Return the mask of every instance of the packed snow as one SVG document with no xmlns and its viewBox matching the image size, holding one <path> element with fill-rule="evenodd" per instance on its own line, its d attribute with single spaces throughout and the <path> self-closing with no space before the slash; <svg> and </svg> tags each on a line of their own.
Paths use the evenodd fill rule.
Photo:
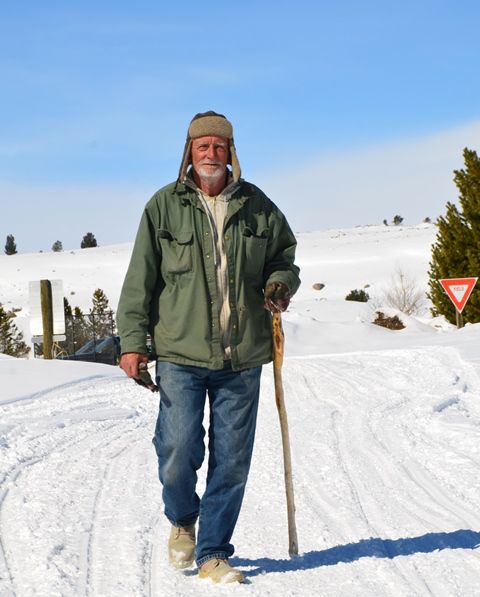
<svg viewBox="0 0 480 597">
<path fill-rule="evenodd" d="M 298 258 L 303 284 L 283 319 L 287 341 L 283 377 L 291 440 L 300 556 L 289 558 L 280 433 L 275 403 L 272 366 L 264 367 L 257 436 L 251 473 L 243 507 L 233 540 L 237 551 L 231 562 L 245 572 L 247 584 L 218 587 L 197 577 L 195 566 L 182 572 L 169 568 L 166 552 L 169 525 L 162 512 L 161 493 L 152 441 L 159 396 L 133 384 L 118 368 L 97 364 L 0 357 L 0 596 L 180 597 L 221 594 L 353 597 L 480 596 L 480 326 L 476 324 L 457 330 L 440 318 L 430 317 L 427 300 L 415 316 L 399 315 L 407 327 L 397 332 L 371 324 L 376 310 L 398 313 L 381 301 L 398 267 L 426 291 L 430 246 L 436 234 L 433 225 L 411 227 L 375 226 L 299 234 Z M 94 290 L 102 287 L 115 309 L 132 244 L 60 253 L 0 256 L 0 304 L 21 309 L 15 321 L 28 337 L 28 281 L 42 278 L 61 279 L 70 302 L 87 310 Z M 372 296 L 367 304 L 344 301 L 349 290 L 363 288 Z M 204 487 L 206 471 L 202 468 L 199 484 Z M 311 288 L 314 283 L 326 284 L 322 291 Z"/>
</svg>

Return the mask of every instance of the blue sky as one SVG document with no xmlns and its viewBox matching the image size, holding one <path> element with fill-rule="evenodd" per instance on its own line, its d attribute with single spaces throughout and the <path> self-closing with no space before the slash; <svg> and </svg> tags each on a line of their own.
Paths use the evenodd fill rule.
<svg viewBox="0 0 480 597">
<path fill-rule="evenodd" d="M 474 2 L 382 2 L 264 1 L 182 3 L 106 1 L 73 3 L 20 1 L 3 5 L 0 20 L 0 243 L 8 233 L 14 234 L 20 251 L 48 250 L 57 238 L 68 248 L 78 247 L 84 232 L 93 231 L 101 245 L 132 240 L 142 207 L 153 192 L 176 177 L 188 122 L 195 113 L 213 108 L 231 118 L 244 177 L 261 185 L 286 213 L 295 230 L 377 223 L 400 212 L 408 223 L 417 223 L 422 215 L 439 216 L 446 201 L 456 198 L 450 171 L 461 166 L 461 149 L 466 145 L 475 149 L 480 119 L 479 37 L 480 5 Z M 427 174 L 417 167 L 429 150 Z M 367 182 L 358 172 L 372 173 Z"/>
</svg>

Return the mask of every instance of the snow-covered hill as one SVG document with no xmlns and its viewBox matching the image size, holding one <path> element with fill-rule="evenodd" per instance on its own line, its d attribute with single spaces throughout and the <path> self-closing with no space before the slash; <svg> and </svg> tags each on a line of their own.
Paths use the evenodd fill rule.
<svg viewBox="0 0 480 597">
<path fill-rule="evenodd" d="M 347 597 L 480 596 L 480 447 L 480 325 L 470 325 L 460 331 L 428 317 L 427 304 L 418 318 L 405 318 L 407 328 L 396 332 L 372 325 L 372 305 L 344 301 L 347 291 L 364 287 L 378 303 L 397 265 L 425 289 L 430 247 L 436 231 L 431 225 L 413 227 L 370 227 L 299 234 L 299 255 L 303 284 L 284 320 L 288 358 L 284 362 L 284 381 L 292 445 L 300 556 L 289 560 L 280 437 L 270 365 L 264 368 L 256 447 L 244 507 L 233 539 L 237 549 L 233 563 L 245 570 L 249 584 L 220 589 L 196 578 L 194 568 L 183 573 L 170 570 L 166 563 L 167 522 L 163 515 L 152 440 L 158 397 L 136 386 L 116 368 L 88 363 L 49 362 L 0 358 L 0 596 L 164 597 L 223 594 Z M 73 252 L 0 257 L 0 302 L 23 309 L 17 321 L 26 323 L 28 281 L 45 277 L 63 279 L 69 301 L 87 309 L 94 289 L 101 286 L 115 308 L 132 244 Z M 320 292 L 311 287 L 316 281 L 326 285 Z"/>
</svg>

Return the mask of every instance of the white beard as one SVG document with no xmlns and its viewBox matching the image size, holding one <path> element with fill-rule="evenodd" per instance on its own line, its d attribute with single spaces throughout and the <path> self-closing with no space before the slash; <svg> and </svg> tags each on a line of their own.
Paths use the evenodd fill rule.
<svg viewBox="0 0 480 597">
<path fill-rule="evenodd" d="M 225 169 L 222 165 L 218 165 L 213 171 L 211 168 L 200 165 L 195 169 L 200 179 L 211 183 L 216 182 L 224 176 L 225 176 Z"/>
</svg>

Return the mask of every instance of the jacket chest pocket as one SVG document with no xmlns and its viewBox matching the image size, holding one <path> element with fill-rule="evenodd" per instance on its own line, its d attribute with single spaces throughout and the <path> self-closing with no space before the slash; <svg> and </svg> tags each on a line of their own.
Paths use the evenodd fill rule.
<svg viewBox="0 0 480 597">
<path fill-rule="evenodd" d="M 245 267 L 245 273 L 251 276 L 257 276 L 262 274 L 264 268 L 266 251 L 268 239 L 268 228 L 254 233 L 250 227 L 245 227 L 242 232 L 244 243 Z"/>
<path fill-rule="evenodd" d="M 162 254 L 162 271 L 166 273 L 176 274 L 188 272 L 192 270 L 193 262 L 192 257 L 193 235 L 193 231 L 180 231 L 175 233 L 165 229 L 158 229 L 157 234 L 161 246 Z"/>
</svg>

